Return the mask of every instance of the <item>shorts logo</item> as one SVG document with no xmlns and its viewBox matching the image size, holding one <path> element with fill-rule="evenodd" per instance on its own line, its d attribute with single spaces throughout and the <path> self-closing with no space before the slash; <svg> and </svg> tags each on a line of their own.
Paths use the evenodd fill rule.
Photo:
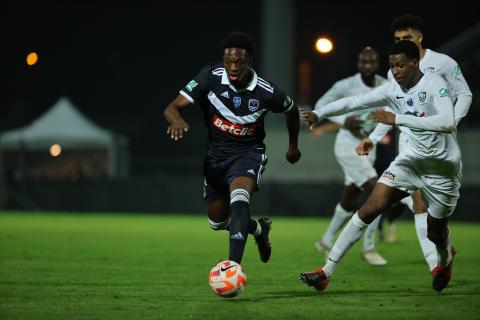
<svg viewBox="0 0 480 320">
<path fill-rule="evenodd" d="M 420 102 L 424 102 L 426 98 L 426 93 L 424 90 L 422 93 L 421 91 L 418 95 L 418 96 Z"/>
<path fill-rule="evenodd" d="M 253 112 L 257 110 L 259 106 L 259 101 L 255 99 L 250 99 L 248 103 L 248 109 Z"/>
<path fill-rule="evenodd" d="M 235 108 L 239 108 L 241 105 L 241 97 L 237 96 L 234 96 L 233 99 L 233 104 Z"/>
<path fill-rule="evenodd" d="M 383 175 L 382 173 L 382 178 L 388 179 L 393 181 L 394 180 L 396 175 L 387 170 L 388 171 L 384 171 Z"/>
<path fill-rule="evenodd" d="M 236 137 L 250 137 L 255 135 L 256 131 L 256 125 L 249 125 L 251 126 L 234 124 L 226 120 L 221 118 L 216 115 L 214 115 L 213 123 L 216 128 L 221 131 L 225 133 L 227 133 Z"/>
</svg>

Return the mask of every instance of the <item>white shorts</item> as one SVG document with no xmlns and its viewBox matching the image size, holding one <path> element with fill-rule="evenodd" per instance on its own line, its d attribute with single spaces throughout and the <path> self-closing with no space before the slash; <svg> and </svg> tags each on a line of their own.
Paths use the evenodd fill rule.
<svg viewBox="0 0 480 320">
<path fill-rule="evenodd" d="M 334 151 L 337 161 L 342 168 L 345 176 L 345 185 L 355 184 L 359 188 L 366 183 L 369 179 L 378 177 L 373 165 L 375 160 L 376 152 L 375 148 L 370 152 L 368 156 L 360 156 L 356 153 L 355 148 L 360 141 L 356 142 L 347 140 L 339 139 L 338 135 L 335 144 Z"/>
<path fill-rule="evenodd" d="M 435 218 L 441 219 L 450 216 L 455 209 L 459 196 L 459 189 L 461 184 L 460 180 L 460 176 L 448 177 L 438 175 L 424 174 L 418 170 L 418 166 L 415 166 L 415 160 L 399 155 L 384 172 L 377 182 L 379 182 L 389 186 L 406 192 L 411 193 L 418 189 L 420 189 L 424 198 L 428 205 L 428 213 Z"/>
</svg>

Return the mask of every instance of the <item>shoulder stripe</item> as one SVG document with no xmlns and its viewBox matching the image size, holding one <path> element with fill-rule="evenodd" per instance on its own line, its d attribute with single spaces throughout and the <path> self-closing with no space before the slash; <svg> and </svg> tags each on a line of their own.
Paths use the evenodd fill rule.
<svg viewBox="0 0 480 320">
<path fill-rule="evenodd" d="M 259 82 L 260 82 L 266 86 L 267 86 L 273 89 L 273 88 L 267 81 L 263 79 L 258 77 L 257 80 Z"/>
<path fill-rule="evenodd" d="M 257 82 L 257 85 L 261 87 L 267 91 L 273 94 L 273 88 L 271 87 L 267 87 L 260 82 Z"/>
</svg>

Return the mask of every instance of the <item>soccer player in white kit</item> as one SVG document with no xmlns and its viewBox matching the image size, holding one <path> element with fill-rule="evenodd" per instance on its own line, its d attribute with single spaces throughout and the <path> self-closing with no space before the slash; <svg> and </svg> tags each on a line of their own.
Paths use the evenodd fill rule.
<svg viewBox="0 0 480 320">
<path fill-rule="evenodd" d="M 374 129 L 376 122 L 367 119 L 372 110 L 361 110 L 345 115 L 329 118 L 333 123 L 338 124 L 339 131 L 336 137 L 334 148 L 335 157 L 342 168 L 345 178 L 344 186 L 340 202 L 336 205 L 334 214 L 322 238 L 315 243 L 316 248 L 325 254 L 326 259 L 338 232 L 346 221 L 352 216 L 356 201 L 362 193 L 370 194 L 376 183 L 378 177 L 373 165 L 375 160 L 375 152 L 371 152 L 368 157 L 360 156 L 355 152 L 355 147 Z M 379 66 L 379 59 L 377 51 L 369 46 L 359 52 L 357 66 L 359 72 L 354 75 L 336 82 L 315 104 L 316 108 L 339 99 L 370 91 L 386 82 L 386 79 L 376 74 Z M 370 224 L 365 232 L 362 253 L 362 258 L 372 265 L 384 265 L 388 262 L 376 251 L 374 236 L 381 218 L 380 215 Z M 320 130 L 324 128 L 314 128 Z"/>
<path fill-rule="evenodd" d="M 382 110 L 373 112 L 372 118 L 378 122 L 404 127 L 404 133 L 408 138 L 407 143 L 378 181 L 368 200 L 352 217 L 339 236 L 330 252 L 328 261 L 324 267 L 299 275 L 302 281 L 318 290 L 324 290 L 328 285 L 330 278 L 338 263 L 348 250 L 361 236 L 368 225 L 380 214 L 394 203 L 406 197 L 419 188 L 428 205 L 428 237 L 435 245 L 438 259 L 437 265 L 432 271 L 432 287 L 439 292 L 446 287 L 451 277 L 453 258 L 455 253 L 450 242 L 450 233 L 448 227 L 448 218 L 455 208 L 459 195 L 461 171 L 461 156 L 455 133 L 456 124 L 454 111 L 446 81 L 441 77 L 433 73 L 423 74 L 419 68 L 419 48 L 411 41 L 403 40 L 394 44 L 390 50 L 389 63 L 395 80 L 387 83 L 367 93 L 341 99 L 326 105 L 312 112 L 301 110 L 301 117 L 313 126 L 320 119 L 362 109 L 388 105 L 393 113 Z M 365 152 L 372 148 L 371 144 L 363 146 Z"/>
<path fill-rule="evenodd" d="M 423 22 L 421 18 L 410 14 L 406 14 L 398 17 L 392 22 L 392 28 L 395 41 L 408 40 L 413 42 L 418 46 L 420 54 L 419 68 L 424 74 L 433 73 L 442 77 L 447 83 L 447 88 L 451 94 L 454 107 L 456 126 L 465 115 L 466 117 L 472 101 L 472 94 L 457 62 L 448 56 L 429 49 L 424 49 L 422 45 L 423 37 Z M 402 200 L 414 214 L 415 224 L 417 234 L 423 254 L 427 262 L 430 272 L 436 267 L 437 260 L 435 246 L 427 237 L 427 206 L 421 195 L 420 191 L 415 191 L 411 196 Z M 382 139 L 385 133 L 391 129 L 390 125 L 380 124 L 370 136 L 370 140 L 375 144 Z M 401 131 L 399 139 L 399 151 L 408 143 L 408 136 L 403 133 L 403 127 L 400 127 Z M 393 80 L 392 71 L 388 71 L 388 79 Z"/>
</svg>

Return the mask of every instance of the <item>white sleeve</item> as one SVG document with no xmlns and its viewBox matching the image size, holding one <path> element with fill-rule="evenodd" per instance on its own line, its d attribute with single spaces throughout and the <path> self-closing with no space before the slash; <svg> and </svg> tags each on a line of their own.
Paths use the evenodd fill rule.
<svg viewBox="0 0 480 320">
<path fill-rule="evenodd" d="M 374 130 L 369 136 L 368 138 L 375 144 L 378 144 L 383 138 L 393 127 L 392 125 L 382 123 L 378 123 Z"/>
<path fill-rule="evenodd" d="M 342 82 L 338 81 L 321 97 L 319 98 L 315 104 L 315 110 L 319 108 L 322 106 L 334 101 L 340 99 L 344 96 L 343 91 L 343 87 Z M 329 120 L 342 126 L 344 125 L 347 116 L 341 115 L 342 116 L 333 117 L 329 118 Z"/>
<path fill-rule="evenodd" d="M 452 132 L 455 128 L 455 122 L 453 104 L 449 95 L 446 82 L 443 78 L 437 77 L 431 87 L 434 93 L 432 103 L 434 108 L 437 113 L 434 115 L 422 117 L 418 117 L 413 115 L 401 114 L 397 114 L 395 118 L 395 124 L 415 129 L 421 129 L 429 131 L 448 132 Z"/>
<path fill-rule="evenodd" d="M 374 89 L 366 93 L 340 99 L 322 106 L 316 106 L 316 108 L 313 112 L 318 116 L 319 120 L 330 117 L 345 114 L 353 111 L 385 106 L 388 105 L 387 93 L 391 83 L 385 83 L 385 84 Z"/>
<path fill-rule="evenodd" d="M 454 106 L 455 119 L 457 126 L 462 118 L 466 116 L 469 110 L 470 106 L 472 102 L 472 94 L 459 66 L 455 61 L 456 60 L 451 59 L 448 64 L 447 69 L 448 74 L 450 75 L 448 80 L 451 81 L 451 87 L 452 91 L 451 95 Z"/>
</svg>

